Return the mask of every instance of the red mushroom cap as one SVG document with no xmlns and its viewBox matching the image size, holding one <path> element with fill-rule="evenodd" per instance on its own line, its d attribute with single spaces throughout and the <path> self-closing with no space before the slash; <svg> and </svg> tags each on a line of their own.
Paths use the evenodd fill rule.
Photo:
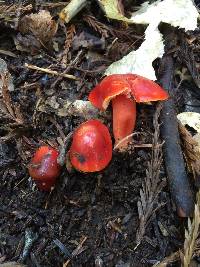
<svg viewBox="0 0 200 267">
<path fill-rule="evenodd" d="M 136 102 L 148 102 L 153 101 L 164 100 L 168 98 L 168 94 L 164 89 L 154 82 L 144 77 L 138 75 L 132 74 L 114 74 L 104 78 L 90 93 L 88 98 L 94 106 L 100 109 L 106 109 L 109 104 L 110 100 L 114 98 L 116 95 L 125 94 L 132 94 Z"/>
<path fill-rule="evenodd" d="M 126 79 L 125 79 L 124 75 L 119 74 L 116 74 L 105 77 L 92 91 L 91 91 L 88 98 L 91 103 L 96 107 L 100 109 L 104 110 L 108 107 L 110 100 L 114 98 L 116 96 L 122 94 L 122 93 L 127 94 L 130 92 L 130 86 Z"/>
<path fill-rule="evenodd" d="M 136 102 L 149 102 L 153 101 L 166 100 L 169 96 L 168 94 L 163 88 L 153 81 L 144 77 L 138 75 L 128 74 L 127 73 L 126 78 L 130 86 L 131 92 Z"/>
<path fill-rule="evenodd" d="M 53 186 L 55 185 L 56 179 L 60 174 L 61 168 L 61 166 L 57 163 L 57 159 L 59 155 L 59 152 L 55 149 L 49 146 L 41 146 L 35 153 L 30 163 L 28 168 L 30 176 L 31 176 L 36 183 L 39 189 L 42 190 L 46 191 L 50 191 Z"/>
<path fill-rule="evenodd" d="M 73 139 L 71 147 L 69 152 L 70 158 L 72 164 L 77 170 L 85 172 L 94 172 L 99 171 L 103 169 L 107 166 L 110 161 L 112 157 L 112 143 L 110 135 L 108 130 L 106 126 L 97 120 L 90 120 L 81 124 L 75 131 L 73 135 Z"/>
</svg>

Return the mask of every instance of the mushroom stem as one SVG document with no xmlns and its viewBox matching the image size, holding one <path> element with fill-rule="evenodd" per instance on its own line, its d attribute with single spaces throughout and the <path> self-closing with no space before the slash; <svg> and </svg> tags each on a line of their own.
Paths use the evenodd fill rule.
<svg viewBox="0 0 200 267">
<path fill-rule="evenodd" d="M 134 99 L 129 97 L 124 94 L 120 94 L 122 95 L 118 95 L 112 100 L 113 116 L 113 132 L 115 140 L 115 146 L 123 139 L 125 138 L 125 139 L 118 147 L 118 149 L 123 151 L 127 148 L 128 144 L 132 139 L 132 137 L 127 138 L 127 140 L 125 137 L 129 135 L 133 132 L 135 126 L 136 116 L 136 103 Z"/>
</svg>

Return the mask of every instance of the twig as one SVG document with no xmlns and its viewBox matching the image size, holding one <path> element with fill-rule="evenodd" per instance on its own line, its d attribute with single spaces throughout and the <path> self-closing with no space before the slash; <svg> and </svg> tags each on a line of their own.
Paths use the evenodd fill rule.
<svg viewBox="0 0 200 267">
<path fill-rule="evenodd" d="M 79 254 L 80 254 L 81 250 L 83 246 L 83 245 L 87 239 L 87 236 L 83 236 L 79 244 L 76 249 L 72 252 L 71 259 L 68 259 L 63 265 L 63 267 L 67 267 L 69 264 L 72 258 L 73 258 Z"/>
<path fill-rule="evenodd" d="M 73 75 L 63 73 L 59 73 L 56 71 L 45 68 L 41 68 L 37 66 L 25 63 L 25 67 L 29 68 L 30 69 L 39 71 L 47 73 L 52 75 L 59 76 L 70 79 L 74 80 L 78 80 L 78 78 Z"/>
<path fill-rule="evenodd" d="M 69 4 L 63 9 L 61 11 L 59 15 L 60 19 L 66 22 L 67 23 L 79 12 L 84 8 L 87 3 L 87 0 L 71 0 Z"/>
<path fill-rule="evenodd" d="M 113 150 L 117 150 L 118 148 L 121 144 L 122 143 L 131 137 L 138 134 L 138 132 L 133 132 L 133 133 L 125 137 L 121 140 L 114 146 Z"/>
<path fill-rule="evenodd" d="M 161 65 L 162 71 L 162 76 L 160 80 L 162 85 L 168 92 L 172 96 L 168 100 L 163 103 L 163 107 L 161 115 L 162 125 L 161 130 L 162 136 L 165 142 L 164 145 L 164 155 L 166 170 L 167 174 L 172 197 L 174 199 L 179 216 L 183 217 L 187 217 L 192 215 L 194 206 L 193 195 L 185 168 L 185 164 L 181 149 L 179 133 L 174 101 L 172 97 L 173 93 L 173 87 L 172 83 L 173 79 L 173 59 L 169 54 L 163 57 Z"/>
<path fill-rule="evenodd" d="M 114 146 L 113 151 L 117 150 L 121 143 L 122 143 L 131 137 L 135 135 L 139 134 L 139 132 L 135 132 L 131 134 L 120 140 L 120 142 L 119 142 Z M 132 148 L 151 148 L 154 146 L 151 144 L 136 144 L 132 142 L 130 142 L 130 145 L 134 147 Z M 155 146 L 161 146 L 164 144 L 158 144 Z"/>
<path fill-rule="evenodd" d="M 67 67 L 63 72 L 63 74 L 64 74 L 69 71 L 72 66 L 77 64 L 80 58 L 80 56 L 84 53 L 82 52 L 84 51 L 80 50 L 74 60 L 70 62 L 70 63 Z M 56 86 L 58 82 L 62 80 L 62 79 L 61 77 L 57 77 L 55 81 L 52 83 L 51 88 L 54 88 Z"/>
</svg>

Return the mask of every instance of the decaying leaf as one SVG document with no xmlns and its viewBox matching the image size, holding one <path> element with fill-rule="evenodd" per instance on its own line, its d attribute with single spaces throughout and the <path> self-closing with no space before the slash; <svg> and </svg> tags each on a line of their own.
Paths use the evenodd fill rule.
<svg viewBox="0 0 200 267">
<path fill-rule="evenodd" d="M 182 143 L 183 149 L 187 164 L 189 172 L 193 173 L 194 178 L 196 183 L 196 186 L 200 187 L 200 115 L 199 113 L 191 112 L 185 112 L 178 114 L 177 117 L 179 121 L 179 129 L 182 141 Z M 193 135 L 185 128 L 186 124 L 192 128 L 197 131 L 197 134 Z"/>
<path fill-rule="evenodd" d="M 186 30 L 194 30 L 197 26 L 198 11 L 191 0 L 167 0 L 161 1 L 159 0 L 151 4 L 145 2 L 137 12 L 133 13 L 132 17 L 128 21 L 133 23 L 142 24 L 149 24 L 145 32 L 145 40 L 139 48 L 139 49 L 130 53 L 119 61 L 115 62 L 109 66 L 105 73 L 105 75 L 120 73 L 133 73 L 141 75 L 153 80 L 156 80 L 155 72 L 152 66 L 152 62 L 157 58 L 162 56 L 164 52 L 164 46 L 161 33 L 159 31 L 158 27 L 161 21 L 162 22 L 168 23 L 175 27 L 183 28 Z M 108 8 L 117 5 L 117 0 L 109 0 L 105 1 L 101 1 L 107 4 L 107 10 L 104 6 L 106 13 Z M 111 18 L 119 19 L 117 17 L 111 16 L 110 13 L 113 9 L 109 9 L 109 13 L 106 14 Z"/>
<path fill-rule="evenodd" d="M 33 41 L 31 37 L 35 36 L 35 43 L 38 42 L 35 46 L 45 46 L 49 45 L 51 42 L 53 37 L 57 31 L 57 23 L 53 20 L 49 11 L 44 10 L 40 10 L 37 14 L 33 14 L 27 15 L 22 18 L 19 23 L 19 30 L 21 34 L 26 35 L 24 36 L 26 44 L 29 41 L 26 39 L 30 39 L 30 46 Z M 21 36 L 20 42 L 23 43 L 23 37 Z"/>
<path fill-rule="evenodd" d="M 16 48 L 18 51 L 27 52 L 33 55 L 37 53 L 38 49 L 42 48 L 40 42 L 32 35 L 30 35 L 22 36 L 19 32 L 15 38 L 14 36 L 14 41 Z"/>
<path fill-rule="evenodd" d="M 0 77 L 1 75 L 5 76 L 3 75 L 7 74 L 8 84 L 8 90 L 10 91 L 14 91 L 14 88 L 13 81 L 12 77 L 8 71 L 7 67 L 7 63 L 2 59 L 0 57 Z M 0 93 L 2 93 L 3 82 L 1 78 L 0 81 Z"/>
<path fill-rule="evenodd" d="M 130 23 L 132 23 L 132 20 L 129 19 L 123 15 L 122 7 L 121 2 L 121 0 L 100 0 L 98 1 L 100 5 L 105 12 L 108 18 L 119 20 Z"/>
<path fill-rule="evenodd" d="M 183 145 L 183 149 L 187 164 L 189 173 L 190 172 L 193 173 L 194 178 L 196 183 L 196 186 L 200 187 L 200 140 L 196 141 L 195 139 L 185 127 L 180 123 L 179 126 L 179 130 L 180 132 Z"/>
<path fill-rule="evenodd" d="M 0 74 L 0 76 L 2 83 L 2 102 L 0 102 L 0 114 L 3 113 L 11 119 L 15 121 L 16 123 L 21 124 L 23 123 L 23 117 L 21 112 L 20 111 L 19 106 L 13 104 L 10 94 L 9 89 L 9 81 L 10 73 L 7 71 L 6 73 Z"/>
<path fill-rule="evenodd" d="M 105 47 L 105 40 L 106 39 L 102 38 L 101 39 L 91 34 L 84 31 L 82 31 L 82 32 L 74 37 L 73 44 L 73 49 L 76 50 L 80 49 L 80 47 L 85 47 L 89 49 L 93 49 L 95 48 L 100 49 L 104 49 Z"/>
<path fill-rule="evenodd" d="M 48 98 L 45 102 L 41 104 L 36 108 L 40 111 L 44 112 L 49 113 L 53 111 L 56 114 L 61 117 L 72 116 L 77 116 L 81 117 L 85 119 L 89 119 L 98 117 L 99 112 L 90 102 L 90 101 L 77 100 L 73 102 L 68 100 L 62 101 L 62 103 L 58 103 L 59 99 L 58 101 L 54 96 Z"/>
<path fill-rule="evenodd" d="M 69 116 L 70 115 L 82 117 L 86 119 L 96 118 L 98 115 L 99 111 L 93 106 L 92 105 L 89 101 L 77 100 L 73 102 L 71 102 L 65 103 L 63 107 L 59 109 L 58 114 L 60 116 L 66 116 L 66 114 L 67 112 Z"/>
<path fill-rule="evenodd" d="M 44 10 L 40 10 L 37 14 L 33 14 L 27 15 L 22 18 L 20 22 L 19 29 L 22 34 L 32 33 L 35 37 L 39 39 L 44 44 L 50 41 L 57 31 L 57 23 L 53 20 L 51 15 L 48 11 Z"/>
</svg>

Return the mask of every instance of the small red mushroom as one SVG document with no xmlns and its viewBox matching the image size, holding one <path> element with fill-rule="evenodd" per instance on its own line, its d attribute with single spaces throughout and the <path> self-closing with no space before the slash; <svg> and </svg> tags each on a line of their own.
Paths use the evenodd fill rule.
<svg viewBox="0 0 200 267">
<path fill-rule="evenodd" d="M 99 109 L 104 110 L 108 107 L 110 101 L 112 100 L 113 116 L 113 132 L 115 140 L 115 145 L 118 145 L 119 150 L 125 150 L 127 147 L 132 137 L 124 138 L 128 136 L 133 132 L 135 126 L 136 114 L 136 102 L 148 102 L 153 101 L 164 100 L 168 98 L 167 92 L 156 83 L 144 77 L 138 75 L 132 74 L 114 74 L 104 78 L 89 94 L 89 99 L 92 104 Z"/>
<path fill-rule="evenodd" d="M 45 191 L 51 191 L 52 187 L 55 185 L 56 179 L 60 174 L 61 168 L 57 161 L 59 154 L 59 152 L 55 149 L 49 146 L 41 146 L 35 153 L 28 167 L 29 173 L 32 178 L 36 183 L 39 189 Z"/>
<path fill-rule="evenodd" d="M 71 147 L 69 151 L 70 160 L 74 168 L 80 171 L 85 172 L 94 172 L 99 171 L 103 169 L 107 166 L 110 161 L 112 157 L 112 143 L 110 134 L 106 126 L 97 120 L 89 120 L 89 121 L 82 123 L 75 131 L 73 135 L 73 139 Z"/>
</svg>

